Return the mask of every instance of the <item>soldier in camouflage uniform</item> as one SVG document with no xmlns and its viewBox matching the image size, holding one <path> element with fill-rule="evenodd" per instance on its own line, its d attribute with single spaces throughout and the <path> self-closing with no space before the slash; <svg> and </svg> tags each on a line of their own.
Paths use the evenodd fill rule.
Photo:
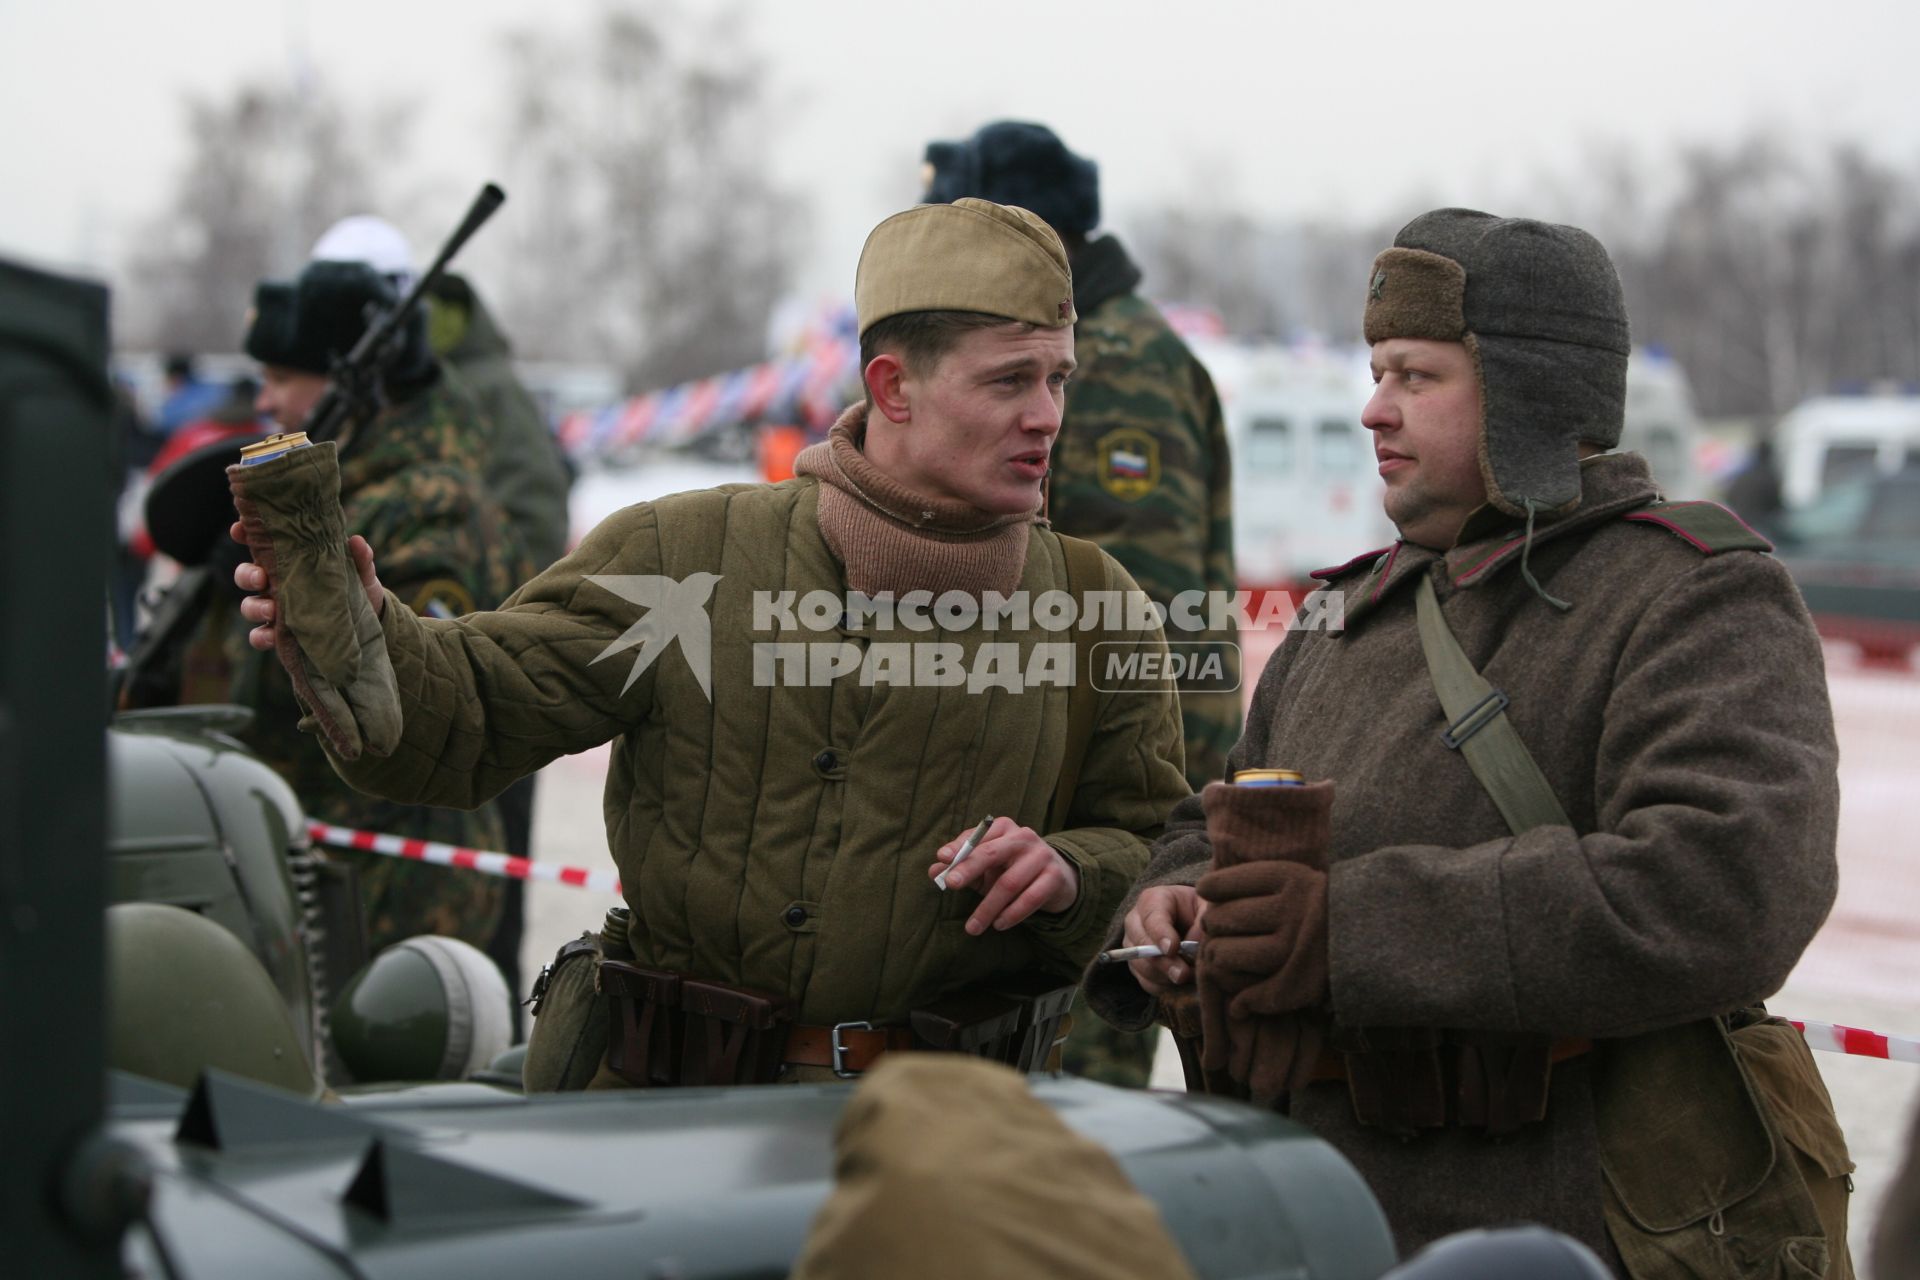
<svg viewBox="0 0 1920 1280">
<path fill-rule="evenodd" d="M 566 553 L 569 530 L 568 495 L 571 483 L 567 462 L 538 405 L 515 373 L 510 343 L 468 279 L 454 272 L 444 272 L 432 286 L 428 304 L 430 342 L 437 357 L 459 375 L 493 428 L 491 462 L 485 479 L 528 548 L 534 572 L 542 571 Z"/>
<path fill-rule="evenodd" d="M 927 147 L 928 201 L 947 202 L 970 195 L 1027 208 L 1049 222 L 1067 246 L 1073 275 L 1077 369 L 1069 386 L 1066 419 L 1053 453 L 1048 514 L 1054 529 L 1095 542 L 1119 560 L 1149 596 L 1165 607 L 1184 591 L 1232 593 L 1237 587 L 1233 559 L 1229 448 L 1212 379 L 1152 304 L 1134 293 L 1142 274 L 1112 234 L 1088 239 L 1099 219 L 1097 169 L 1041 125 L 1002 122 L 986 126 L 965 142 L 934 142 Z M 1221 777 L 1227 752 L 1239 738 L 1238 650 L 1223 649 L 1223 678 L 1181 685 L 1188 779 L 1195 789 Z M 1177 616 L 1166 624 L 1169 643 L 1233 641 L 1232 624 L 1218 632 L 1185 628 Z"/>
<path fill-rule="evenodd" d="M 568 493 L 572 483 L 568 464 L 541 411 L 513 369 L 510 344 L 470 282 L 461 275 L 446 271 L 433 283 L 428 306 L 430 344 L 435 353 L 470 390 L 493 429 L 490 466 L 484 480 L 528 550 L 533 574 L 544 570 L 566 553 L 569 530 Z M 517 880 L 505 882 L 500 925 L 486 949 L 514 990 L 521 988 L 520 952 L 525 932 L 525 885 Z M 522 857 L 529 857 L 537 779 L 530 775 L 513 783 L 493 800 L 503 822 L 505 852 Z M 517 1002 L 513 1010 L 514 1039 L 522 1039 L 522 1012 Z"/>
<path fill-rule="evenodd" d="M 540 409 L 514 369 L 511 345 L 468 278 L 445 270 L 430 285 L 425 301 L 429 347 L 442 366 L 455 372 L 479 409 L 488 433 L 484 481 L 527 548 L 534 572 L 542 571 L 565 553 L 569 530 L 568 493 L 573 479 L 567 463 Z M 310 256 L 312 261 L 362 262 L 381 274 L 400 296 L 408 292 L 416 279 L 411 246 L 396 226 L 374 214 L 356 214 L 339 220 L 317 239 Z"/>
<path fill-rule="evenodd" d="M 531 572 L 542 571 L 565 553 L 569 532 L 568 494 L 572 479 L 569 467 L 541 411 L 513 368 L 510 345 L 468 279 L 447 270 L 433 280 L 426 299 L 429 345 L 444 367 L 459 375 L 490 430 L 484 482 L 529 553 Z M 342 219 L 323 233 L 312 250 L 312 260 L 362 261 L 383 275 L 403 295 L 414 280 L 412 249 L 403 234 L 385 219 L 361 213 Z M 519 955 L 524 934 L 525 885 L 516 879 L 504 885 L 499 926 L 486 950 L 514 990 L 521 986 Z M 501 818 L 504 851 L 519 857 L 530 856 L 536 779 L 529 775 L 510 786 L 492 801 Z M 521 1038 L 521 1009 L 513 1009 L 515 1039 Z"/>
<path fill-rule="evenodd" d="M 1048 513 L 1055 530 L 1095 542 L 1121 563 L 1151 598 L 1169 608 L 1181 593 L 1206 592 L 1225 598 L 1235 591 L 1229 449 L 1219 402 L 1208 373 L 1152 304 L 1134 293 L 1142 275 L 1115 236 L 1088 237 L 1099 222 L 1097 167 L 1064 147 L 1052 130 L 1031 123 L 1003 122 L 987 125 L 966 141 L 931 143 L 926 150 L 927 201 L 946 202 L 972 195 L 1029 209 L 1051 224 L 1066 245 L 1073 274 L 1077 368 L 1069 386 L 1065 419 L 1052 456 Z M 1241 733 L 1240 659 L 1230 618 L 1218 631 L 1183 626 L 1181 620 L 1212 621 L 1204 605 L 1199 613 L 1170 616 L 1165 632 L 1176 653 L 1218 655 L 1218 665 L 1203 678 L 1179 681 L 1188 781 L 1196 790 L 1223 776 L 1226 757 Z M 1065 1060 L 1070 1070 L 1112 1083 L 1144 1085 L 1151 1062 L 1152 1037 L 1118 1031 L 1081 1012 Z"/>
<path fill-rule="evenodd" d="M 533 570 L 523 545 L 484 486 L 486 424 L 470 393 L 427 349 L 424 323 L 418 316 L 406 348 L 384 378 L 388 404 L 371 420 L 352 423 L 340 435 L 341 495 L 347 530 L 382 548 L 386 580 L 398 597 L 422 615 L 452 617 L 497 606 Z M 233 700 L 254 708 L 257 717 L 246 742 L 291 783 L 311 817 L 336 825 L 485 848 L 502 847 L 500 818 L 492 803 L 471 811 L 394 804 L 356 792 L 337 777 L 316 740 L 296 728 L 302 714 L 286 674 L 271 657 L 246 646 L 246 625 L 236 620 L 227 647 L 235 662 Z M 392 303 L 391 287 L 366 264 L 323 260 L 309 265 L 296 283 L 261 283 L 246 340 L 246 352 L 263 364 L 263 387 L 257 407 L 285 430 L 296 429 L 325 386 L 330 355 L 344 354 L 361 335 L 367 302 Z M 372 951 L 416 933 L 447 934 L 484 948 L 499 921 L 502 881 L 478 873 L 337 850 L 330 855 L 357 862 Z"/>
</svg>

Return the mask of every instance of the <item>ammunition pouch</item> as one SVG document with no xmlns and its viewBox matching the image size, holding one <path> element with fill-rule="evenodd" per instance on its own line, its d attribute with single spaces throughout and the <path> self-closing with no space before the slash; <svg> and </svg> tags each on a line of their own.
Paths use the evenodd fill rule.
<svg viewBox="0 0 1920 1280">
<path fill-rule="evenodd" d="M 1031 974 L 995 984 L 993 991 L 1015 1001 L 1021 1008 L 1021 1021 L 1005 1062 L 1021 1071 L 1058 1070 L 1060 1051 L 1071 1027 L 1070 1012 L 1078 984 L 1061 986 L 1055 977 Z"/>
<path fill-rule="evenodd" d="M 1358 1121 L 1406 1137 L 1425 1129 L 1452 1126 L 1479 1130 L 1496 1139 L 1546 1117 L 1552 1064 L 1591 1051 L 1590 1040 L 1518 1033 L 1424 1028 L 1336 1028 L 1330 1040 L 1341 1058 L 1324 1066 L 1317 1079 L 1345 1079 Z"/>
<path fill-rule="evenodd" d="M 683 1037 L 679 1017 L 680 975 L 607 959 L 600 964 L 600 986 L 607 996 L 606 1066 L 630 1084 L 640 1087 L 669 1085 L 678 1082 Z"/>
<path fill-rule="evenodd" d="M 755 1083 L 771 1081 L 778 1073 L 795 1009 L 793 1001 L 723 984 L 683 978 L 679 984 L 684 1033 L 679 1084 L 692 1086 Z"/>
<path fill-rule="evenodd" d="M 1334 1027 L 1328 1042 L 1341 1056 L 1351 1101 L 1359 1123 L 1404 1135 L 1448 1124 L 1446 1073 L 1443 1064 L 1443 1032 L 1433 1028 L 1356 1028 Z"/>
<path fill-rule="evenodd" d="M 1461 1126 L 1483 1129 L 1491 1136 L 1500 1136 L 1544 1119 L 1546 1113 L 1554 1042 L 1547 1036 L 1455 1031 L 1447 1037 L 1454 1054 L 1454 1120 Z"/>
<path fill-rule="evenodd" d="M 1048 975 L 1030 974 L 952 993 L 909 1015 L 909 1024 L 921 1049 L 962 1053 L 1006 1064 L 1024 1072 L 1058 1069 L 1058 1049 L 1071 1029 L 1070 1011 L 1078 986 L 1062 986 Z"/>
<path fill-rule="evenodd" d="M 1009 1061 L 1008 1054 L 1020 1030 L 1022 1004 L 1010 997 L 982 990 L 965 990 L 952 993 L 909 1015 L 909 1025 L 917 1042 L 932 1050 L 964 1054 L 996 1061 Z"/>
<path fill-rule="evenodd" d="M 1545 1118 L 1552 1064 L 1592 1049 L 1591 1041 L 1509 1033 L 1421 1028 L 1334 1028 L 1312 1082 L 1345 1082 L 1357 1121 L 1408 1138 L 1423 1130 L 1450 1126 L 1482 1130 L 1490 1137 L 1503 1136 Z M 1202 1032 L 1197 994 L 1181 993 L 1161 1000 L 1158 1020 L 1174 1033 L 1189 1091 L 1246 1099 L 1247 1087 L 1221 1071 L 1208 1072 L 1201 1063 Z"/>
<path fill-rule="evenodd" d="M 600 965 L 600 983 L 608 998 L 606 1067 L 632 1087 L 713 1086 L 770 1082 L 778 1072 L 793 1016 L 793 1002 L 765 993 L 611 959 Z"/>
</svg>

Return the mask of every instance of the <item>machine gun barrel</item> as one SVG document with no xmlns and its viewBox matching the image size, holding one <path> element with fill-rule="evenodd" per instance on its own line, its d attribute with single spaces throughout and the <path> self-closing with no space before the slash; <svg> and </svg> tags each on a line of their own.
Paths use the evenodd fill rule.
<svg viewBox="0 0 1920 1280">
<path fill-rule="evenodd" d="M 459 223 L 425 271 L 396 305 L 379 313 L 346 356 L 337 362 L 331 373 L 328 388 L 300 427 L 315 442 L 334 438 L 350 416 L 366 407 L 380 372 L 399 350 L 405 327 L 429 290 L 438 282 L 452 258 L 505 201 L 505 192 L 492 182 L 484 184 Z"/>
</svg>

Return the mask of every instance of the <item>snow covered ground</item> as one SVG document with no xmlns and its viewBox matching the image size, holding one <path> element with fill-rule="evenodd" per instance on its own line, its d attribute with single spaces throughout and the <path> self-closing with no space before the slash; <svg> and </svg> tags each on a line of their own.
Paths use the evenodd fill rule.
<svg viewBox="0 0 1920 1280">
<path fill-rule="evenodd" d="M 752 464 L 734 464 L 663 455 L 643 466 L 627 469 L 583 472 L 576 481 L 570 496 L 571 535 L 576 542 L 606 517 L 627 506 L 675 493 L 761 479 Z"/>
</svg>

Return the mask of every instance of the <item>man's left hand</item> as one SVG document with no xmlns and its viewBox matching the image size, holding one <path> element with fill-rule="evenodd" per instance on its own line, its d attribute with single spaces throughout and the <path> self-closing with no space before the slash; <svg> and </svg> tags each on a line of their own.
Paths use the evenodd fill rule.
<svg viewBox="0 0 1920 1280">
<path fill-rule="evenodd" d="M 1210 904 L 1206 916 L 1207 937 L 1198 960 L 1201 980 L 1231 998 L 1232 1017 L 1271 1016 L 1324 1005 L 1329 998 L 1328 881 L 1327 872 L 1298 862 L 1265 859 L 1207 872 L 1197 884 L 1198 894 Z"/>
<path fill-rule="evenodd" d="M 997 930 L 1010 929 L 1037 911 L 1062 912 L 1074 905 L 1080 893 L 1077 870 L 1036 832 L 1000 816 L 965 861 L 946 878 L 946 892 L 968 887 L 983 894 L 983 900 L 965 924 L 968 934 L 981 935 L 990 926 Z M 928 871 L 930 879 L 939 875 L 951 862 L 971 829 L 941 847 Z"/>
</svg>

